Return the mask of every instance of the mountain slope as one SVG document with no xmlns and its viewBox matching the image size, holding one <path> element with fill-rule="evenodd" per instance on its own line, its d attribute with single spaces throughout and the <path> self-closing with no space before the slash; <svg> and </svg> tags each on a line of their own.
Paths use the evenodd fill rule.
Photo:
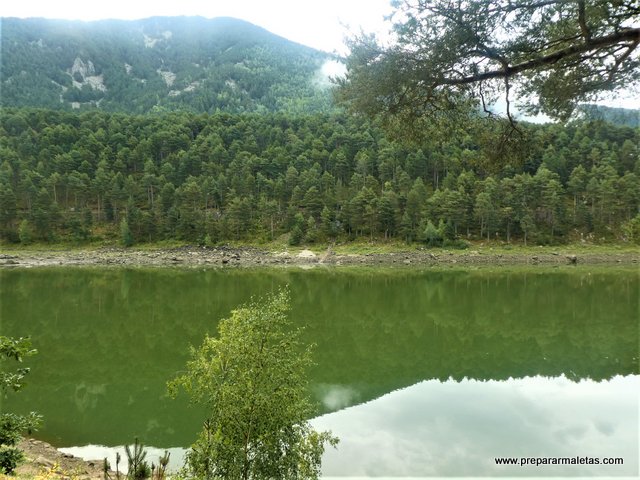
<svg viewBox="0 0 640 480">
<path fill-rule="evenodd" d="M 626 126 L 634 128 L 640 127 L 640 110 L 636 109 L 606 107 L 601 105 L 591 104 L 583 104 L 578 107 L 578 111 L 586 120 L 600 120 L 609 122 L 618 125 Z"/>
<path fill-rule="evenodd" d="M 34 19 L 2 18 L 2 39 L 1 100 L 3 106 L 26 106 L 68 109 L 97 107 L 109 111 L 141 113 L 162 109 L 203 112 L 226 111 L 235 112 L 268 110 L 323 111 L 330 107 L 329 91 L 319 84 L 321 66 L 330 58 L 328 54 L 294 43 L 247 22 L 230 18 L 207 19 L 200 17 L 156 17 L 137 21 L 108 20 L 92 22 Z"/>
</svg>

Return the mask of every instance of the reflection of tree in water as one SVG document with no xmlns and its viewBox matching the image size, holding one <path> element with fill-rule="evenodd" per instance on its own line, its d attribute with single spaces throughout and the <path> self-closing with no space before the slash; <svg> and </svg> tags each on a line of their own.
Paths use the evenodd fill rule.
<svg viewBox="0 0 640 480">
<path fill-rule="evenodd" d="M 199 426 L 200 413 L 165 399 L 165 381 L 184 365 L 189 345 L 199 344 L 205 332 L 216 332 L 216 319 L 223 318 L 238 304 L 289 282 L 292 289 L 293 317 L 306 326 L 305 339 L 317 344 L 311 392 L 323 401 L 322 412 L 368 400 L 425 379 L 472 378 L 484 380 L 537 375 L 601 379 L 638 372 L 638 336 L 637 319 L 639 278 L 636 272 L 590 273 L 584 270 L 491 272 L 385 270 L 339 271 L 260 270 L 208 271 L 180 270 L 45 269 L 2 271 L 2 304 L 3 335 L 31 335 L 40 353 L 32 362 L 32 382 L 22 395 L 20 408 L 41 410 L 46 420 L 45 431 L 66 443 L 84 444 L 96 441 L 94 432 L 100 432 L 101 443 L 122 444 L 137 435 L 146 442 L 161 446 L 187 444 Z"/>
<path fill-rule="evenodd" d="M 76 409 L 80 414 L 84 414 L 85 412 L 94 410 L 97 408 L 99 400 L 100 400 L 106 396 L 106 384 L 96 385 L 88 385 L 84 383 L 76 384 L 74 396 L 74 404 Z"/>
</svg>

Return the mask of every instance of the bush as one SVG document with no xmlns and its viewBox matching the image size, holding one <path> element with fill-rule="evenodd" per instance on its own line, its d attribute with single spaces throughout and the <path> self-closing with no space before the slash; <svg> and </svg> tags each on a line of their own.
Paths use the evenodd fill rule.
<svg viewBox="0 0 640 480">
<path fill-rule="evenodd" d="M 123 217 L 120 224 L 121 242 L 125 247 L 129 247 L 133 245 L 134 241 L 129 225 L 127 217 Z"/>
<path fill-rule="evenodd" d="M 440 230 L 434 226 L 434 224 L 429 220 L 423 234 L 423 241 L 427 246 L 436 247 L 441 247 L 443 244 L 443 236 Z"/>
<path fill-rule="evenodd" d="M 637 244 L 640 244 L 640 213 L 632 219 L 622 225 L 622 231 L 624 236 L 627 241 Z"/>
<path fill-rule="evenodd" d="M 32 412 L 28 415 L 18 415 L 10 412 L 0 414 L 0 473 L 11 474 L 23 457 L 22 452 L 15 446 L 21 438 L 21 434 L 25 432 L 29 433 L 38 427 L 41 420 L 40 416 Z M 21 338 L 17 339 L 0 336 L 0 399 L 8 390 L 19 391 L 24 385 L 24 378 L 29 372 L 29 368 L 18 368 L 8 372 L 4 367 L 4 361 L 13 360 L 21 362 L 23 358 L 36 354 L 36 350 L 31 349 L 31 344 L 29 338 Z"/>
<path fill-rule="evenodd" d="M 443 243 L 443 247 L 446 248 L 462 250 L 466 249 L 469 247 L 469 243 L 463 240 L 459 239 L 454 239 L 452 240 L 445 240 Z"/>
<path fill-rule="evenodd" d="M 295 225 L 291 231 L 290 233 L 289 240 L 289 245 L 294 246 L 299 246 L 304 236 L 304 233 L 301 228 L 297 225 Z"/>
<path fill-rule="evenodd" d="M 11 474 L 17 467 L 19 463 L 21 463 L 24 457 L 23 453 L 17 448 L 13 447 L 2 446 L 0 449 L 0 472 L 6 474 Z"/>
</svg>

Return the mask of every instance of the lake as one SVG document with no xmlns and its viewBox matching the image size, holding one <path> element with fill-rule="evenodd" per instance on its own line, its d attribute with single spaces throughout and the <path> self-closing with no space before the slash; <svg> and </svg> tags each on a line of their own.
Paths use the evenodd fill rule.
<svg viewBox="0 0 640 480">
<path fill-rule="evenodd" d="M 46 422 L 37 437 L 81 455 L 110 454 L 135 438 L 160 449 L 172 448 L 174 458 L 193 442 L 205 414 L 182 397 L 172 401 L 166 395 L 166 382 L 185 366 L 189 345 L 199 345 L 205 333 L 215 334 L 218 321 L 239 304 L 288 284 L 291 291 L 293 321 L 304 328 L 303 340 L 315 344 L 315 367 L 309 372 L 311 393 L 319 408 L 313 425 L 331 430 L 342 439 L 337 449 L 326 452 L 322 471 L 328 477 L 539 476 L 638 476 L 639 308 L 640 274 L 636 268 L 568 267 L 559 268 L 441 269 L 228 269 L 224 270 L 76 268 L 0 270 L 1 335 L 30 336 L 40 353 L 27 362 L 32 369 L 27 388 L 3 401 L 3 409 L 41 412 Z M 598 459 L 599 464 L 521 466 L 496 464 L 497 457 L 531 458 L 576 457 Z M 609 459 L 622 459 L 622 465 L 603 465 Z"/>
</svg>

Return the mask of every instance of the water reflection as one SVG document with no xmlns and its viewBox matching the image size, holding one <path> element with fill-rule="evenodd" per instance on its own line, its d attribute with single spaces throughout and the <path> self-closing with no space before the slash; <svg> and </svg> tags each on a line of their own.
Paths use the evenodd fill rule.
<svg viewBox="0 0 640 480">
<path fill-rule="evenodd" d="M 326 452 L 323 462 L 323 474 L 330 476 L 398 477 L 462 476 L 638 476 L 638 417 L 640 376 L 632 375 L 599 382 L 588 380 L 573 382 L 564 377 L 549 378 L 537 376 L 503 381 L 425 381 L 399 391 L 393 392 L 373 401 L 314 419 L 313 424 L 320 429 L 330 429 L 341 438 L 340 448 Z M 624 465 L 594 465 L 496 466 L 494 457 L 576 457 L 623 457 Z"/>
<path fill-rule="evenodd" d="M 39 411 L 46 419 L 39 436 L 59 446 L 100 444 L 114 446 L 130 442 L 136 437 L 160 448 L 190 445 L 205 413 L 188 407 L 185 399 L 166 399 L 166 381 L 185 365 L 189 345 L 200 344 L 205 333 L 216 333 L 217 321 L 253 295 L 261 295 L 288 283 L 292 289 L 292 319 L 304 328 L 304 340 L 317 345 L 314 356 L 317 365 L 310 373 L 310 388 L 322 414 L 356 405 L 426 380 L 503 380 L 537 376 L 600 380 L 638 374 L 638 316 L 640 280 L 637 269 L 581 268 L 498 271 L 342 270 L 281 270 L 67 269 L 0 270 L 0 334 L 16 336 L 31 335 L 39 354 L 28 361 L 32 371 L 27 388 L 3 402 L 10 410 Z"/>
<path fill-rule="evenodd" d="M 500 381 L 424 381 L 410 387 L 387 394 L 375 400 L 316 418 L 311 423 L 320 430 L 330 429 L 340 437 L 339 448 L 326 450 L 323 460 L 323 477 L 440 477 L 527 476 L 545 477 L 638 476 L 638 418 L 640 376 L 632 375 L 599 382 L 588 380 L 573 382 L 563 376 L 552 378 L 538 376 Z M 599 458 L 623 458 L 623 465 L 579 465 L 497 466 L 495 457 L 572 457 Z M 90 446 L 65 448 L 64 452 L 91 459 L 108 457 L 114 466 L 116 450 L 125 458 L 123 448 Z M 183 464 L 185 449 L 172 447 L 170 469 L 177 470 Z M 339 399 L 345 390 L 327 388 L 330 399 Z M 148 456 L 151 462 L 163 453 L 162 449 L 150 448 Z"/>
</svg>

